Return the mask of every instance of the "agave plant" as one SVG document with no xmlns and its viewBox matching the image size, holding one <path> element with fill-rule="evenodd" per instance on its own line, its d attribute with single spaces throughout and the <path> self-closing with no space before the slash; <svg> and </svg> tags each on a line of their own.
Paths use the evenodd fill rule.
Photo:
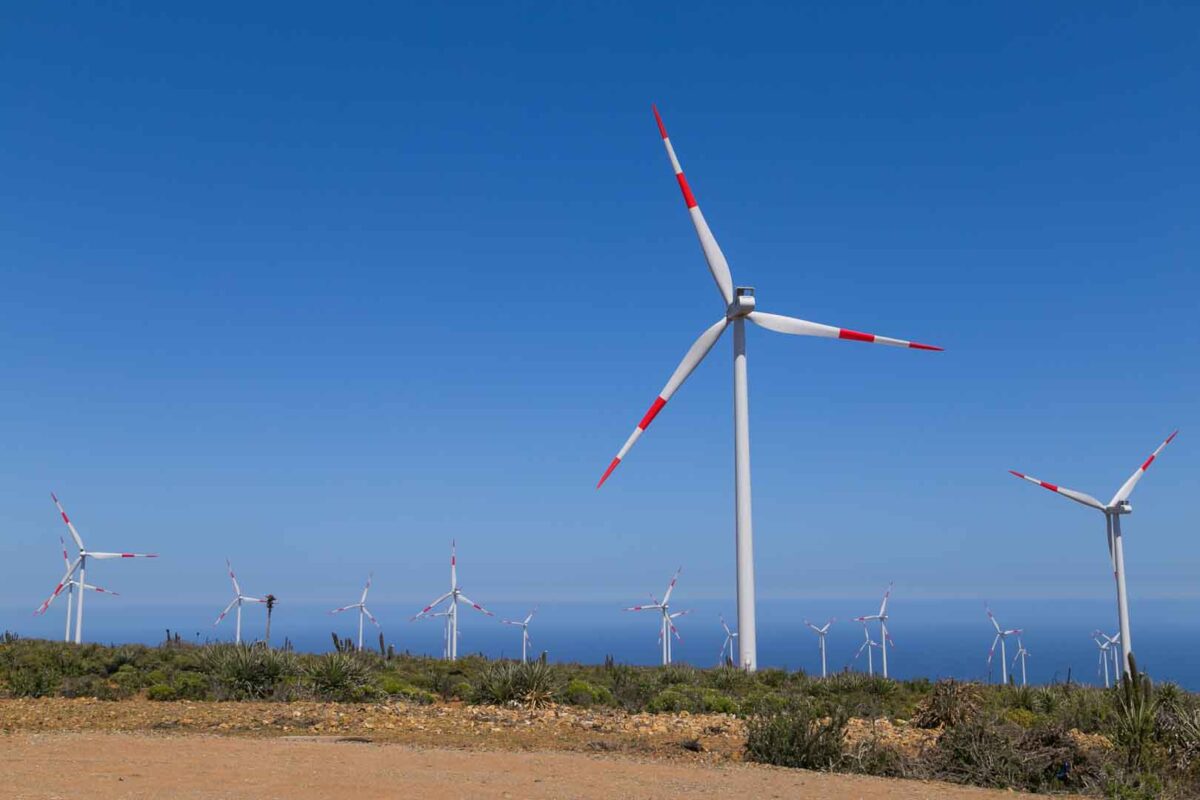
<svg viewBox="0 0 1200 800">
<path fill-rule="evenodd" d="M 1122 678 L 1117 696 L 1115 741 L 1125 752 L 1128 766 L 1131 770 L 1140 771 L 1146 767 L 1152 752 L 1159 702 L 1154 693 L 1153 683 L 1149 677 L 1137 670 L 1135 658 L 1130 653 L 1128 673 Z"/>
</svg>

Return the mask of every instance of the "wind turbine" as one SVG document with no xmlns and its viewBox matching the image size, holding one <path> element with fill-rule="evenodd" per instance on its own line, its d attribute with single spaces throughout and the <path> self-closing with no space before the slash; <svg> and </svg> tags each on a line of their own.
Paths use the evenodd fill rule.
<svg viewBox="0 0 1200 800">
<path fill-rule="evenodd" d="M 463 594 L 457 582 L 456 563 L 456 542 L 452 540 L 452 550 L 450 563 L 451 581 L 451 590 L 430 603 L 417 614 L 410 618 L 410 622 L 428 616 L 435 616 L 429 612 L 436 606 L 445 601 L 450 601 L 445 611 L 447 615 L 447 659 L 453 661 L 457 659 L 458 639 L 458 604 L 466 603 L 476 610 L 488 616 L 494 616 L 494 614 L 468 598 Z"/>
<path fill-rule="evenodd" d="M 660 613 L 660 629 L 659 640 L 662 650 L 662 663 L 665 667 L 672 662 L 672 649 L 670 637 L 673 634 L 679 642 L 683 640 L 672 620 L 691 613 L 689 610 L 674 613 L 670 613 L 669 600 L 675 587 L 682 568 L 680 567 L 672 577 L 661 603 L 651 594 L 652 604 L 634 606 L 622 609 L 626 611 L 644 611 L 655 610 Z"/>
<path fill-rule="evenodd" d="M 862 622 L 864 633 L 864 642 L 854 656 L 854 660 L 861 656 L 862 652 L 866 649 L 868 657 L 868 672 L 869 676 L 873 676 L 873 662 L 871 650 L 872 647 L 882 647 L 879 643 L 875 642 L 870 638 L 868 626 L 866 622 Z"/>
<path fill-rule="evenodd" d="M 827 677 L 826 660 L 826 636 L 831 626 L 837 620 L 831 617 L 823 626 L 818 627 L 808 620 L 804 620 L 805 625 L 815 632 L 819 638 L 819 647 L 821 658 L 822 678 Z"/>
<path fill-rule="evenodd" d="M 366 598 L 372 583 L 372 575 L 369 574 L 368 579 L 362 592 L 359 602 L 338 608 L 328 612 L 331 614 L 337 614 L 352 609 L 358 609 L 358 635 L 357 650 L 363 651 L 363 639 L 364 617 L 370 620 L 377 628 L 381 627 L 377 620 L 366 607 Z"/>
<path fill-rule="evenodd" d="M 236 608 L 235 643 L 241 644 L 242 608 L 244 602 L 267 603 L 265 599 L 243 595 L 229 559 L 227 559 L 227 568 L 235 593 L 234 599 L 224 609 L 213 624 L 215 628 L 226 616 L 230 610 Z"/>
<path fill-rule="evenodd" d="M 1062 495 L 1077 502 L 1103 512 L 1105 516 L 1107 542 L 1115 581 L 1122 652 L 1122 665 L 1117 677 L 1128 670 L 1128 661 L 1132 650 L 1120 516 L 1133 512 L 1128 498 L 1143 475 L 1159 454 L 1177 435 L 1177 429 L 1164 441 L 1126 481 L 1106 505 L 1090 495 L 1046 482 L 1025 474 L 1010 469 L 1011 474 Z"/>
<path fill-rule="evenodd" d="M 1019 659 L 1021 666 L 1021 684 L 1023 687 L 1027 685 L 1026 672 L 1026 660 L 1030 653 L 1024 647 L 1022 639 L 1019 634 L 1017 637 L 1018 646 L 1018 650 L 1012 662 L 1013 669 Z"/>
<path fill-rule="evenodd" d="M 731 665 L 735 663 L 734 654 L 733 640 L 738 637 L 738 633 L 731 630 L 724 619 L 723 615 L 719 615 L 720 623 L 725 633 L 725 637 L 719 657 L 718 666 Z"/>
<path fill-rule="evenodd" d="M 523 664 L 527 662 L 527 651 L 528 647 L 531 643 L 531 638 L 528 632 L 528 627 L 531 620 L 536 613 L 537 609 L 532 609 L 523 621 L 500 620 L 504 624 L 515 626 L 522 628 L 522 654 L 521 659 Z"/>
<path fill-rule="evenodd" d="M 1002 629 L 989 607 L 985 605 L 987 616 L 995 628 L 996 634 L 988 654 L 987 662 L 989 667 L 989 673 L 997 642 L 1001 649 L 1002 684 L 1006 686 L 1008 682 L 1007 673 L 1007 663 L 1005 645 L 1006 638 L 1010 635 L 1019 635 L 1023 633 L 1023 629 Z"/>
<path fill-rule="evenodd" d="M 886 626 L 888 615 L 886 610 L 892 588 L 894 584 L 890 583 L 886 590 L 882 600 L 879 612 L 875 614 L 856 617 L 854 621 L 859 621 L 866 627 L 867 622 L 875 620 L 880 621 L 881 635 L 879 646 L 881 650 L 883 677 L 888 678 L 887 651 L 888 645 L 895 646 Z"/>
<path fill-rule="evenodd" d="M 68 579 L 66 583 L 67 598 L 66 603 L 64 642 L 70 642 L 70 636 L 74 590 L 79 586 L 81 590 L 85 589 L 94 591 L 98 593 L 118 596 L 119 593 L 99 587 L 88 584 L 81 585 L 73 576 L 72 567 L 64 540 L 60 537 L 64 565 L 67 570 Z M 60 583 L 53 594 L 35 611 L 34 615 L 44 614 L 63 588 L 64 584 Z"/>
<path fill-rule="evenodd" d="M 1098 646 L 1100 651 L 1099 656 L 1104 676 L 1105 686 L 1107 689 L 1110 685 L 1108 660 L 1111 655 L 1113 675 L 1118 681 L 1120 676 L 1119 665 L 1115 647 L 1120 641 L 1120 634 L 1111 637 L 1097 629 L 1093 633 L 1093 640 Z M 1101 669 L 1098 665 L 1098 675 Z"/>
<path fill-rule="evenodd" d="M 67 570 L 52 594 L 35 613 L 44 613 L 56 596 L 66 587 L 70 586 L 72 593 L 76 587 L 80 588 L 76 601 L 75 626 L 75 644 L 81 643 L 84 602 L 84 588 L 102 591 L 86 583 L 85 575 L 88 558 L 100 560 L 120 558 L 157 558 L 156 554 L 87 551 L 81 537 L 56 496 L 51 492 L 52 498 L 78 549 L 78 555 L 75 560 L 67 565 Z M 68 558 L 64 548 L 64 559 Z"/>
<path fill-rule="evenodd" d="M 735 509 L 737 600 L 740 666 L 752 672 L 757 669 L 752 530 L 748 394 L 745 330 L 745 320 L 779 333 L 866 342 L 925 350 L 937 350 L 941 348 L 763 312 L 755 310 L 754 288 L 735 287 L 729 266 L 696 201 L 677 158 L 661 117 L 655 107 L 654 113 L 662 139 L 703 252 L 724 304 L 724 316 L 703 332 L 690 348 L 664 387 L 601 477 L 597 489 L 605 482 L 648 426 L 713 347 L 727 327 L 733 326 Z"/>
</svg>

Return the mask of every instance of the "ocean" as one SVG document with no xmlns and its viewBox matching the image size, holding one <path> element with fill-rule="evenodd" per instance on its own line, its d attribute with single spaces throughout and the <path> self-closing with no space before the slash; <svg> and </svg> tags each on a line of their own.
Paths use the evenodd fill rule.
<svg viewBox="0 0 1200 800">
<path fill-rule="evenodd" d="M 894 678 L 943 677 L 988 681 L 987 653 L 995 634 L 980 600 L 915 600 L 896 597 L 889 606 L 889 630 L 896 644 L 889 652 L 889 673 Z M 1115 603 L 1095 600 L 997 599 L 990 604 L 1004 628 L 1023 628 L 1029 683 L 1064 681 L 1103 683 L 1092 633 L 1097 627 L 1116 634 Z M 623 612 L 621 602 L 542 602 L 530 626 L 534 654 L 545 651 L 550 661 L 596 663 L 611 655 L 617 662 L 644 665 L 659 663 L 658 618 L 654 612 Z M 768 600 L 758 603 L 759 666 L 820 673 L 817 637 L 802 624 L 806 617 L 818 624 L 837 616 L 828 639 L 828 670 L 867 670 L 865 656 L 853 658 L 863 639 L 862 626 L 850 617 L 877 611 L 878 600 Z M 120 607 L 121 598 L 87 597 L 85 641 L 159 643 L 169 628 L 191 642 L 228 641 L 234 636 L 232 615 L 216 628 L 211 625 L 221 606 Z M 1140 666 L 1158 681 L 1171 681 L 1200 692 L 1200 661 L 1189 657 L 1200 630 L 1193 600 L 1144 600 L 1131 607 L 1135 649 Z M 724 636 L 717 617 L 722 613 L 733 628 L 737 619 L 733 601 L 688 601 L 681 596 L 672 610 L 693 610 L 676 621 L 683 640 L 674 644 L 674 661 L 702 667 L 715 666 Z M 356 634 L 357 619 L 352 612 L 330 617 L 326 608 L 280 602 L 273 619 L 273 643 L 288 639 L 298 651 L 320 652 L 332 649 L 331 630 L 348 637 Z M 497 615 L 489 618 L 465 606 L 460 609 L 460 654 L 481 653 L 491 657 L 520 657 L 520 630 L 499 623 L 499 618 L 524 619 L 532 604 L 497 603 L 489 606 Z M 385 640 L 399 651 L 440 656 L 443 640 L 441 619 L 407 620 L 421 605 L 381 603 L 370 608 L 383 625 Z M 27 609 L 4 609 L 0 625 L 23 636 L 62 639 L 65 610 L 57 603 L 45 617 L 31 617 Z M 261 638 L 266 614 L 260 605 L 244 609 L 243 637 Z M 368 623 L 364 634 L 368 647 L 377 648 L 379 630 Z M 989 678 L 1000 680 L 999 648 Z M 1008 641 L 1010 663 L 1016 650 L 1015 636 Z M 880 669 L 878 649 L 874 668 Z M 878 642 L 877 625 L 871 635 Z"/>
</svg>

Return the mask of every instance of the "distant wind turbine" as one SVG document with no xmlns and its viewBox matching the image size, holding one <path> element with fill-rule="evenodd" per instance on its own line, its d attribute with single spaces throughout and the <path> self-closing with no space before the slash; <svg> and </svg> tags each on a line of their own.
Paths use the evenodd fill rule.
<svg viewBox="0 0 1200 800">
<path fill-rule="evenodd" d="M 266 599 L 243 595 L 229 559 L 227 559 L 227 570 L 235 592 L 234 598 L 219 615 L 213 624 L 214 628 L 226 617 L 230 610 L 236 608 L 235 643 L 241 644 L 242 616 L 242 605 L 246 602 L 266 604 Z"/>
<path fill-rule="evenodd" d="M 1021 686 L 1027 686 L 1026 671 L 1026 659 L 1030 654 L 1025 648 L 1021 636 L 1017 635 L 1018 650 L 1012 662 L 1013 669 L 1019 659 L 1021 666 Z"/>
<path fill-rule="evenodd" d="M 537 612 L 535 607 L 522 621 L 500 620 L 503 624 L 520 627 L 522 631 L 522 642 L 521 659 L 522 663 L 526 663 L 528 647 L 531 643 L 531 638 L 528 632 L 529 623 Z"/>
<path fill-rule="evenodd" d="M 363 643 L 364 618 L 369 619 L 377 628 L 381 628 L 379 623 L 366 606 L 366 599 L 372 584 L 372 575 L 369 574 L 367 581 L 361 595 L 359 602 L 338 608 L 329 612 L 331 615 L 341 613 L 353 609 L 358 609 L 358 631 L 357 650 L 363 651 Z"/>
<path fill-rule="evenodd" d="M 997 642 L 1002 650 L 1000 660 L 1002 671 L 1002 684 L 1007 685 L 1008 681 L 1007 674 L 1007 660 L 1005 648 L 1005 639 L 1012 634 L 1018 636 L 1023 633 L 1023 629 L 1002 629 L 990 608 L 985 605 L 987 616 L 995 628 L 996 634 L 988 654 L 987 660 L 989 673 Z"/>
<path fill-rule="evenodd" d="M 719 615 L 719 619 L 725 635 L 718 663 L 719 666 L 736 665 L 734 650 L 734 640 L 739 634 L 735 631 L 731 630 L 724 619 L 723 615 Z"/>
<path fill-rule="evenodd" d="M 680 567 L 672 577 L 661 603 L 651 594 L 652 604 L 641 605 L 625 608 L 624 611 L 658 611 L 660 615 L 660 629 L 659 640 L 662 650 L 662 665 L 669 665 L 672 660 L 672 647 L 670 638 L 673 633 L 678 641 L 683 641 L 673 621 L 673 620 L 690 613 L 690 610 L 671 613 L 669 603 L 670 597 L 675 587 L 682 568 Z"/>
<path fill-rule="evenodd" d="M 871 648 L 878 648 L 882 646 L 878 643 L 873 641 L 870 636 L 868 627 L 866 622 L 862 622 L 864 634 L 864 641 L 854 656 L 854 661 L 860 657 L 864 650 L 867 652 L 868 660 L 868 675 L 873 677 L 873 661 Z"/>
<path fill-rule="evenodd" d="M 119 593 L 88 584 L 83 586 L 73 576 L 68 579 L 65 622 L 64 642 L 70 642 L 74 592 L 77 587 L 117 597 Z M 61 587 L 33 613 L 36 615 L 45 614 L 57 595 L 61 592 Z M 71 576 L 71 566 L 65 541 L 60 537 L 64 565 Z"/>
<path fill-rule="evenodd" d="M 1122 536 L 1120 518 L 1133 511 L 1128 499 L 1140 479 L 1161 452 L 1178 435 L 1176 430 L 1164 441 L 1126 481 L 1106 505 L 1090 495 L 1046 482 L 1025 474 L 1010 469 L 1011 474 L 1102 512 L 1106 520 L 1106 535 L 1116 588 L 1122 655 L 1122 664 L 1118 676 L 1128 670 L 1128 660 L 1132 650 Z"/>
<path fill-rule="evenodd" d="M 87 562 L 89 558 L 100 560 L 134 558 L 156 558 L 157 554 L 87 551 L 81 537 L 56 496 L 52 493 L 52 498 L 78 549 L 78 555 L 74 562 L 69 563 L 65 574 L 51 595 L 35 613 L 44 613 L 57 595 L 65 588 L 69 586 L 73 592 L 75 588 L 80 588 L 76 601 L 75 630 L 74 642 L 78 645 L 82 640 L 82 631 L 85 588 L 99 591 L 103 591 L 87 584 L 85 577 Z"/>
<path fill-rule="evenodd" d="M 410 618 L 410 622 L 421 618 L 435 615 L 431 613 L 432 609 L 442 603 L 448 601 L 445 611 L 447 615 L 447 643 L 446 654 L 447 660 L 453 661 L 457 660 L 458 644 L 458 607 L 460 603 L 464 603 L 487 616 L 494 616 L 494 614 L 465 596 L 458 585 L 456 567 L 456 542 L 452 540 L 452 548 L 450 564 L 451 580 L 451 587 L 450 591 L 431 602 L 417 614 Z"/>
<path fill-rule="evenodd" d="M 817 634 L 819 641 L 819 648 L 821 659 L 821 674 L 822 678 L 827 677 L 826 658 L 826 636 L 831 626 L 837 620 L 831 617 L 823 626 L 818 627 L 808 620 L 804 620 L 805 625 Z"/>
<path fill-rule="evenodd" d="M 894 583 L 890 583 L 883 596 L 880 608 L 877 614 L 856 617 L 855 621 L 863 623 L 865 628 L 868 621 L 879 621 L 881 632 L 881 640 L 879 644 L 881 650 L 883 678 L 888 678 L 888 668 L 887 653 L 888 645 L 896 646 L 887 629 L 888 614 L 887 613 L 887 606 Z"/>
</svg>

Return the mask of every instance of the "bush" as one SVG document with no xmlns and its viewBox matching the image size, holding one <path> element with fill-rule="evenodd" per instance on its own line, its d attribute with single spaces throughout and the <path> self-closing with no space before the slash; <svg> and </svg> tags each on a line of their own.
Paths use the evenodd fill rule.
<svg viewBox="0 0 1200 800">
<path fill-rule="evenodd" d="M 928 729 L 958 725 L 975 716 L 979 712 L 980 692 L 976 685 L 948 679 L 937 682 L 919 706 L 912 722 L 916 727 Z"/>
<path fill-rule="evenodd" d="M 796 702 L 786 709 L 755 715 L 748 720 L 747 729 L 746 755 L 749 760 L 767 764 L 816 770 L 833 770 L 842 762 L 842 751 L 848 714 L 840 708 L 830 717 L 818 717 L 810 706 Z"/>
<path fill-rule="evenodd" d="M 375 695 L 376 691 L 371 682 L 370 672 L 365 660 L 355 653 L 347 652 L 332 652 L 321 655 L 307 664 L 304 670 L 304 676 L 314 695 L 323 700 L 336 701 L 362 701 Z"/>
<path fill-rule="evenodd" d="M 244 700 L 249 699 L 286 699 L 291 679 L 297 675 L 296 657 L 290 652 L 272 650 L 262 645 L 213 645 L 206 648 L 203 659 L 204 665 L 216 686 L 218 699 Z"/>
<path fill-rule="evenodd" d="M 575 678 L 568 683 L 562 694 L 562 698 L 567 704 L 582 706 L 611 705 L 615 702 L 611 691 L 604 687 L 597 687 L 580 678 Z"/>
<path fill-rule="evenodd" d="M 549 703 L 557 693 L 557 683 L 553 668 L 541 661 L 525 663 L 502 661 L 493 663 L 484 669 L 469 693 L 475 702 L 498 705 L 521 704 L 537 707 Z"/>
<path fill-rule="evenodd" d="M 437 702 L 437 696 L 430 691 L 418 688 L 394 675 L 386 675 L 379 679 L 379 690 L 386 695 L 399 698 L 415 704 L 427 705 Z"/>
</svg>

